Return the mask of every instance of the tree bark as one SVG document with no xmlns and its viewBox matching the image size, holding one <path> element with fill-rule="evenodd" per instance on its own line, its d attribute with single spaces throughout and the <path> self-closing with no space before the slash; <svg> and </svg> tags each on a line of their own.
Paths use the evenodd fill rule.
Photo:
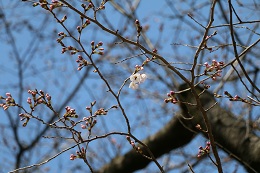
<svg viewBox="0 0 260 173">
<path fill-rule="evenodd" d="M 251 131 L 247 134 L 246 123 L 243 119 L 238 118 L 228 111 L 216 104 L 215 106 L 210 109 L 207 113 L 212 129 L 214 139 L 221 148 L 241 163 L 250 172 L 260 172 L 260 138 Z M 151 150 L 156 158 L 157 158 L 175 149 L 183 146 L 190 142 L 196 134 L 202 132 L 195 128 L 196 124 L 200 124 L 201 128 L 205 130 L 206 128 L 201 114 L 197 107 L 186 104 L 180 104 L 181 109 L 181 113 L 175 115 L 169 123 L 155 134 L 144 140 L 144 142 Z M 142 156 L 134 150 L 131 150 L 124 155 L 114 158 L 111 162 L 100 169 L 97 173 L 129 173 L 147 166 L 150 161 Z M 211 107 L 216 101 L 211 93 L 205 91 L 200 97 L 204 109 Z M 194 97 L 191 90 L 178 94 L 179 100 L 191 103 L 196 104 Z M 186 85 L 181 85 L 180 91 L 189 87 Z M 203 90 L 197 86 L 196 91 L 198 94 Z M 143 147 L 141 148 L 147 156 L 148 154 Z M 206 133 L 203 134 L 207 137 Z"/>
</svg>

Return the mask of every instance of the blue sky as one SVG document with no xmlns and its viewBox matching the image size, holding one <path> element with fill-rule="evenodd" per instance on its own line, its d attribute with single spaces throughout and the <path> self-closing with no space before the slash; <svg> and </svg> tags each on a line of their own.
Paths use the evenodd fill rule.
<svg viewBox="0 0 260 173">
<path fill-rule="evenodd" d="M 31 7 L 31 4 L 27 2 L 16 2 L 8 0 L 0 0 L 0 8 L 4 11 L 6 20 L 10 23 L 12 36 L 8 35 L 3 24 L 0 27 L 0 52 L 0 95 L 4 96 L 6 92 L 11 92 L 14 98 L 19 98 L 19 91 L 23 93 L 21 97 L 23 106 L 30 108 L 25 102 L 28 96 L 27 89 L 41 89 L 51 94 L 53 100 L 54 108 L 59 108 L 81 79 L 86 69 L 77 72 L 76 56 L 71 56 L 66 53 L 61 55 L 61 47 L 56 43 L 57 33 L 63 30 L 48 13 L 39 7 Z M 194 54 L 195 50 L 184 46 L 174 47 L 172 43 L 192 43 L 196 45 L 200 42 L 200 37 L 199 33 L 202 29 L 183 13 L 183 20 L 189 20 L 189 22 L 194 24 L 194 30 L 167 14 L 173 13 L 164 1 L 156 1 L 142 0 L 136 13 L 136 17 L 141 23 L 143 27 L 149 28 L 146 34 L 153 44 L 159 43 L 163 43 L 159 48 L 159 53 L 165 57 L 170 62 L 188 62 Z M 163 96 L 169 91 L 167 87 L 159 83 L 156 76 L 152 70 L 147 70 L 148 77 L 148 81 L 145 85 L 140 85 L 141 89 L 137 91 L 128 90 L 128 82 L 122 91 L 126 96 L 121 97 L 122 103 L 128 114 L 136 136 L 141 139 L 152 134 L 162 127 L 171 118 L 171 114 L 162 115 L 163 111 L 157 107 L 163 103 Z M 113 86 L 115 90 L 119 88 L 125 79 L 130 76 L 134 69 L 135 64 L 139 64 L 146 58 L 143 56 L 119 63 L 119 65 L 113 65 L 117 59 L 123 60 L 133 55 L 131 51 L 119 46 L 114 46 L 114 50 L 106 51 L 111 43 L 115 43 L 115 38 L 105 33 L 91 25 L 90 31 L 85 33 L 83 41 L 87 50 L 90 50 L 90 41 L 103 41 L 106 55 L 112 58 L 104 61 L 106 63 L 100 64 L 100 68 L 107 78 L 116 82 Z M 109 93 L 103 92 L 105 87 L 103 82 L 99 80 L 97 75 L 91 72 L 91 68 L 87 79 L 83 82 L 77 94 L 66 104 L 79 109 L 76 110 L 82 117 L 86 114 L 85 107 L 90 104 L 93 100 L 97 100 L 97 107 L 107 106 L 106 108 L 116 103 Z M 110 131 L 116 130 L 121 131 L 125 130 L 124 118 L 116 111 L 111 111 L 111 116 L 100 118 L 96 134 L 105 133 L 107 128 Z M 114 28 L 119 28 L 127 22 L 134 21 L 125 19 L 108 3 L 105 11 L 101 11 L 97 18 L 101 21 L 104 21 L 106 17 Z M 26 128 L 22 128 L 20 123 L 21 130 L 19 136 L 23 139 L 25 144 L 42 128 L 42 124 L 34 121 Z M 60 159 L 56 159 L 42 167 L 50 167 L 53 172 L 58 172 L 58 164 L 69 166 L 73 166 L 74 162 L 72 162 L 68 159 L 70 154 L 76 151 L 72 149 L 71 151 L 64 153 Z M 16 152 L 15 145 L 9 140 L 10 148 L 2 148 L 0 151 L 2 153 L 1 160 L 6 159 L 6 164 L 3 165 L 3 171 L 6 172 L 10 170 L 13 161 L 12 157 L 8 157 L 7 153 L 12 154 Z M 60 18 L 65 14 L 69 16 L 66 22 L 72 32 L 80 21 L 76 19 L 74 15 L 66 11 L 68 9 L 62 9 L 58 15 Z M 205 144 L 205 139 L 199 136 L 183 151 L 196 156 L 197 150 L 196 146 Z M 13 138 L 12 133 L 7 129 L 8 122 L 7 115 L 1 108 L 0 115 L 2 118 L 1 127 L 4 129 L 2 134 Z M 43 145 L 41 153 L 44 156 L 48 150 L 48 143 L 55 143 L 49 139 L 42 139 L 41 144 Z M 202 21 L 207 20 L 208 8 L 202 6 L 198 11 L 206 16 L 196 16 Z M 211 60 L 212 58 L 221 59 L 221 52 L 212 53 L 206 52 L 205 59 Z M 49 111 L 45 111 L 44 107 L 40 107 L 36 112 L 41 118 L 48 118 Z M 20 57 L 20 62 L 16 60 L 15 52 L 9 43 L 13 37 Z M 122 143 L 123 147 L 122 152 L 128 151 L 131 148 L 125 144 L 123 137 L 114 137 L 118 143 Z M 131 29 L 134 23 L 129 23 L 127 30 L 122 34 L 125 36 L 131 36 L 135 30 Z M 190 9 L 187 2 L 185 7 L 175 3 L 176 12 L 179 8 L 184 12 Z M 23 71 L 24 80 L 20 81 L 18 75 L 18 62 Z M 18 116 L 19 110 L 10 107 L 9 112 L 13 117 Z M 254 20 L 258 18 L 250 11 L 245 19 Z M 166 74 L 163 67 L 159 66 L 154 66 L 158 73 Z M 219 34 L 225 39 L 226 29 L 219 29 Z M 35 152 L 33 156 L 32 162 L 36 163 L 40 160 Z M 95 145 L 99 147 L 105 144 L 92 143 L 91 146 L 93 150 L 97 149 Z M 113 158 L 113 147 L 111 143 L 108 148 L 108 151 Z M 148 97 L 157 92 L 160 97 L 152 99 Z M 61 149 L 71 144 L 63 143 L 59 149 Z M 168 108 L 173 111 L 177 111 L 177 106 Z M 75 45 L 70 41 L 65 39 L 64 43 Z M 223 23 L 223 21 L 216 20 L 214 25 Z M 170 156 L 178 161 L 181 161 L 181 158 Z M 23 84 L 23 88 L 18 90 L 21 81 Z M 79 6 L 81 1 L 72 1 Z M 48 135 L 58 135 L 49 131 Z M 199 8 L 199 2 L 193 6 Z M 231 92 L 235 91 L 227 85 Z M 239 11 L 241 7 L 235 6 Z M 163 33 L 158 29 L 163 28 Z M 252 39 L 252 43 L 258 37 Z M 134 54 L 139 53 L 135 49 Z M 97 60 L 100 56 L 94 56 Z M 199 165 L 198 170 L 203 168 Z M 243 168 L 239 167 L 242 173 Z M 128 6 L 123 6 L 128 10 Z M 85 165 L 77 163 L 79 166 Z M 106 162 L 110 159 L 105 158 Z M 28 28 L 34 28 L 29 31 Z M 141 131 L 137 129 L 141 127 Z M 257 109 L 252 110 L 257 112 Z"/>
</svg>

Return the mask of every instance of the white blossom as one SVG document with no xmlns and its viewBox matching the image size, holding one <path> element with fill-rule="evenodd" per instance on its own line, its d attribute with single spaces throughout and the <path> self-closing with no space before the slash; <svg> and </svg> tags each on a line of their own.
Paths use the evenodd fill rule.
<svg viewBox="0 0 260 173">
<path fill-rule="evenodd" d="M 140 81 L 141 83 L 145 81 L 147 77 L 147 75 L 145 74 L 141 74 L 140 77 Z"/>
<path fill-rule="evenodd" d="M 142 83 L 146 80 L 147 76 L 147 75 L 143 73 L 144 74 L 137 73 L 133 74 L 130 76 L 130 78 L 131 82 L 129 86 L 129 88 L 135 89 L 134 90 L 138 88 L 140 83 Z"/>
<path fill-rule="evenodd" d="M 136 74 L 132 74 L 130 77 L 130 80 L 134 83 L 140 83 L 141 76 L 140 73 L 134 73 Z"/>
</svg>

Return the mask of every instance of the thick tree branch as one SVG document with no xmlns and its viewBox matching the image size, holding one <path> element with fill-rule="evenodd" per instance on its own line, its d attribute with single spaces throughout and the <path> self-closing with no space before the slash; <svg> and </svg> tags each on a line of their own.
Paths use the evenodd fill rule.
<svg viewBox="0 0 260 173">
<path fill-rule="evenodd" d="M 246 123 L 244 120 L 236 118 L 232 113 L 217 105 L 213 106 L 207 113 L 211 125 L 214 138 L 218 145 L 245 166 L 249 172 L 260 172 L 260 138 L 253 133 L 246 136 Z M 154 135 L 149 137 L 144 141 L 157 158 L 165 154 L 190 142 L 199 131 L 194 127 L 199 123 L 203 129 L 205 125 L 199 110 L 195 106 L 191 106 L 186 104 L 181 104 L 182 113 L 175 115 L 169 123 Z M 132 150 L 125 154 L 125 155 L 114 158 L 110 163 L 106 165 L 97 172 L 104 173 L 108 172 L 112 173 L 123 172 L 131 172 L 146 167 L 150 161 L 143 157 L 134 150 Z M 206 109 L 213 105 L 216 101 L 210 92 L 205 91 L 200 98 L 204 108 Z M 190 90 L 179 94 L 179 99 L 186 102 L 197 103 Z M 180 90 L 188 88 L 188 85 L 181 85 Z M 198 88 L 196 93 L 200 93 L 203 89 Z M 189 119 L 185 119 L 182 117 L 189 117 Z M 208 134 L 204 134 L 206 138 Z"/>
<path fill-rule="evenodd" d="M 212 128 L 212 132 L 214 136 L 216 142 L 226 151 L 232 156 L 236 159 L 247 168 L 249 172 L 260 172 L 260 138 L 252 132 L 247 136 L 247 130 L 246 121 L 240 118 L 238 118 L 229 111 L 221 107 L 217 104 L 206 113 L 210 121 Z M 189 124 L 195 131 L 194 126 L 199 123 L 205 130 L 205 126 L 199 111 L 195 109 L 197 108 L 185 105 L 181 105 L 184 114 L 188 114 L 194 118 L 188 122 L 185 122 L 185 124 Z M 203 105 L 205 109 L 211 107 L 216 101 L 211 93 L 205 91 L 200 98 Z M 190 91 L 181 94 L 180 97 L 182 100 L 190 102 L 195 104 L 195 100 Z M 181 85 L 180 90 L 188 88 L 187 85 Z M 197 89 L 197 93 L 202 92 L 202 89 Z M 206 138 L 208 134 L 204 134 Z"/>
</svg>

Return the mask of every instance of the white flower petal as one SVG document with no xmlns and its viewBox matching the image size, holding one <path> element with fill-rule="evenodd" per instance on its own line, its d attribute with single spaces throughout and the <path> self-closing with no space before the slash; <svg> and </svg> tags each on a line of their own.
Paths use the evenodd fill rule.
<svg viewBox="0 0 260 173">
<path fill-rule="evenodd" d="M 140 77 L 140 81 L 141 83 L 145 81 L 147 79 L 147 75 L 145 74 L 141 74 Z"/>
<path fill-rule="evenodd" d="M 135 89 L 133 90 L 138 89 L 138 84 L 137 84 L 133 82 L 131 82 L 129 86 L 129 88 L 133 89 Z"/>
<path fill-rule="evenodd" d="M 135 73 L 137 74 L 133 74 L 130 76 L 130 80 L 135 83 L 140 83 L 140 79 L 141 77 L 140 73 Z"/>
</svg>

